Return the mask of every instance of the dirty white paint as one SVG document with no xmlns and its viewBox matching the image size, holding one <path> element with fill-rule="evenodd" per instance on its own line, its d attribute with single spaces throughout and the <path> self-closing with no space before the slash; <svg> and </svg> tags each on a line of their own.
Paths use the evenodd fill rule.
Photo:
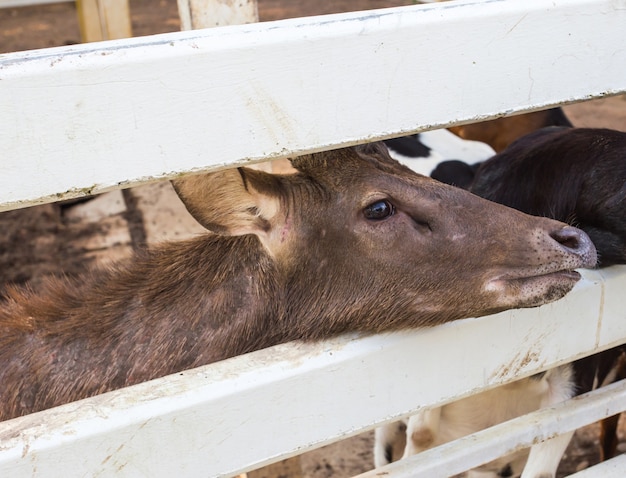
<svg viewBox="0 0 626 478">
<path fill-rule="evenodd" d="M 0 206 L 6 209 L 58 198 L 87 194 L 193 169 L 211 168 L 319 150 L 455 123 L 626 91 L 626 28 L 626 8 L 617 0 L 486 0 L 467 0 L 248 25 L 232 26 L 12 54 L 0 55 L 0 145 L 3 155 L 0 179 Z"/>
<path fill-rule="evenodd" d="M 572 475 L 569 478 L 623 478 L 626 470 L 626 454 L 622 454 L 612 459 L 608 460 L 593 467 L 583 470 Z"/>
<path fill-rule="evenodd" d="M 181 30 L 187 30 L 220 26 L 241 24 L 259 22 L 257 4 L 256 0 L 177 0 L 179 15 L 181 22 Z"/>
<path fill-rule="evenodd" d="M 418 407 L 449 401 L 485 387 L 491 387 L 622 341 L 626 334 L 624 312 L 608 315 L 606 311 L 619 309 L 626 281 L 626 267 L 616 267 L 601 271 L 588 271 L 567 299 L 535 309 L 511 311 L 483 318 L 465 320 L 426 330 L 362 338 L 346 337 L 315 344 L 292 343 L 264 350 L 0 424 L 0 476 L 23 477 L 65 476 L 69 469 L 76 476 L 146 476 L 227 476 L 302 452 L 415 411 Z M 612 410 L 604 401 L 599 412 L 576 414 L 576 424 Z M 522 434 L 525 441 L 544 436 L 552 430 L 536 427 Z M 469 468 L 478 458 L 474 456 L 466 462 Z M 611 339 L 605 330 L 610 329 L 617 335 Z M 489 452 L 480 459 L 489 460 Z"/>
</svg>

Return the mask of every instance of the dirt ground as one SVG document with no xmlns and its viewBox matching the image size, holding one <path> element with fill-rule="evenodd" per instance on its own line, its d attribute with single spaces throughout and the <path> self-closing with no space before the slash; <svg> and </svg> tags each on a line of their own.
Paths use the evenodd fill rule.
<svg viewBox="0 0 626 478">
<path fill-rule="evenodd" d="M 148 242 L 150 223 L 164 220 L 163 218 L 147 220 L 145 210 L 137 205 L 147 201 L 143 195 L 125 191 L 109 197 L 105 208 L 117 208 L 118 214 L 100 214 L 88 220 L 81 210 L 83 203 L 71 201 L 0 213 L 0 296 L 5 284 L 29 282 L 34 288 L 48 275 L 58 273 L 73 275 L 96 263 L 125 257 L 134 248 Z M 81 42 L 74 3 L 62 3 L 32 7 L 0 9 L 0 53 L 72 44 Z M 304 476 L 314 478 L 347 477 L 372 469 L 373 433 L 369 432 L 304 455 L 300 459 Z M 260 21 L 276 20 L 284 18 L 405 5 L 416 3 L 412 1 L 374 0 L 259 0 Z M 176 0 L 130 0 L 133 34 L 139 36 L 180 30 Z M 621 96 L 567 106 L 565 112 L 576 126 L 605 127 L 626 131 L 626 97 Z M 559 471 L 560 477 L 597 462 L 597 428 L 591 425 L 578 432 L 567 452 Z M 626 450 L 626 427 L 620 429 L 621 451 Z M 167 212 L 172 221 L 176 213 Z"/>
</svg>

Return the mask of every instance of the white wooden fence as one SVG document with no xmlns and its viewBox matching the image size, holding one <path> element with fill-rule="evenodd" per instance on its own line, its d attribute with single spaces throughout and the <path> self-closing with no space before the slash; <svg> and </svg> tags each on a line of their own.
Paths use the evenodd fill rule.
<svg viewBox="0 0 626 478">
<path fill-rule="evenodd" d="M 41 4 L 64 3 L 72 0 L 0 0 L 0 8 L 19 7 L 35 5 Z"/>
<path fill-rule="evenodd" d="M 213 29 L 0 55 L 0 211 L 143 183 L 193 170 L 210 170 L 316 151 L 514 112 L 528 111 L 626 91 L 626 3 L 622 0 L 471 0 Z M 428 405 L 444 403 L 626 341 L 624 291 L 626 267 L 589 272 L 566 299 L 533 310 L 518 310 L 414 332 L 366 337 L 346 336 L 322 343 L 282 345 L 0 424 L 0 476 L 227 476 L 255 468 L 355 434 Z M 387 467 L 392 476 L 443 476 L 459 472 L 519 447 L 626 409 L 626 385 L 619 383 L 610 388 L 482 433 L 483 438 L 453 443 Z M 623 476 L 626 464 L 620 457 L 579 476 Z M 548 413 L 552 420 L 536 422 Z"/>
</svg>

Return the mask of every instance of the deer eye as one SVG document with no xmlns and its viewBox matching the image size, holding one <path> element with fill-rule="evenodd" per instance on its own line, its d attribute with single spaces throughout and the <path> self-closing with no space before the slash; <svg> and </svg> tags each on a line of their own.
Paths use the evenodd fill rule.
<svg viewBox="0 0 626 478">
<path fill-rule="evenodd" d="M 374 220 L 382 220 L 387 218 L 391 216 L 395 213 L 395 207 L 387 200 L 379 200 L 368 206 L 364 210 L 364 215 L 367 219 Z"/>
</svg>

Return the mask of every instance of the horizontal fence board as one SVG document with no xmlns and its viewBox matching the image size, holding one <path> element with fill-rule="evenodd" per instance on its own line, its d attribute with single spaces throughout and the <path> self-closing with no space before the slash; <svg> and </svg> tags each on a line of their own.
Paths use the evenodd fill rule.
<svg viewBox="0 0 626 478">
<path fill-rule="evenodd" d="M 291 343 L 257 352 L 0 424 L 0 477 L 65 476 L 69 468 L 77 476 L 127 476 L 224 476 L 251 469 L 350 436 L 428 405 L 443 403 L 553 366 L 623 341 L 623 336 L 611 337 L 603 331 L 608 325 L 624 321 L 623 312 L 609 317 L 604 311 L 618 309 L 626 282 L 626 267 L 615 267 L 602 271 L 584 271 L 584 278 L 566 299 L 539 308 L 509 311 L 488 317 L 458 321 L 432 329 L 359 338 L 349 336 L 314 344 Z"/>
<path fill-rule="evenodd" d="M 626 454 L 623 454 L 616 457 L 598 464 L 590 468 L 583 470 L 572 475 L 569 476 L 572 478 L 623 478 L 626 474 Z"/>
<path fill-rule="evenodd" d="M 183 171 L 216 168 L 269 158 L 285 157 L 455 123 L 485 118 L 626 91 L 626 12 L 621 1 L 609 0 L 485 0 L 470 0 L 235 26 L 0 55 L 0 147 L 3 153 L 0 181 L 0 210 L 97 192 L 175 175 Z"/>
<path fill-rule="evenodd" d="M 620 412 L 626 408 L 626 381 L 622 381 L 575 398 L 531 413 L 412 456 L 384 467 L 359 475 L 358 478 L 374 478 L 382 476 L 393 478 L 447 478 L 505 455 L 530 446 L 543 439 L 569 432 Z M 621 478 L 625 477 L 626 463 L 621 461 L 610 468 L 621 469 Z"/>
<path fill-rule="evenodd" d="M 71 0 L 0 0 L 0 8 L 19 7 L 33 6 L 36 5 L 58 3 L 75 3 Z"/>
</svg>

